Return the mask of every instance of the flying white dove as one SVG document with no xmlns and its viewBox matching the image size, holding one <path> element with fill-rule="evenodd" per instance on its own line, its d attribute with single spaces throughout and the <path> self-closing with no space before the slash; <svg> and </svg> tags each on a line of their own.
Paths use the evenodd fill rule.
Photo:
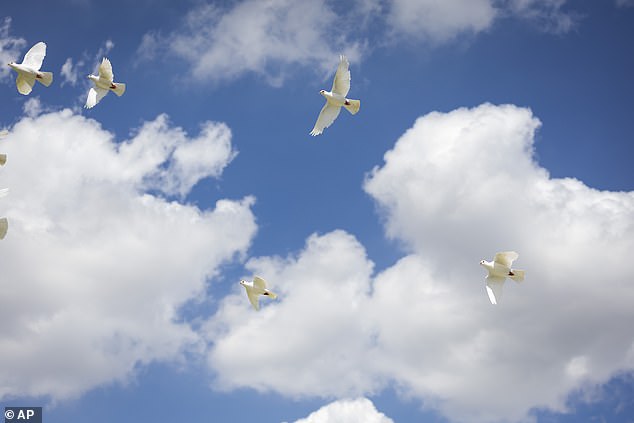
<svg viewBox="0 0 634 423">
<path fill-rule="evenodd" d="M 495 255 L 494 260 L 490 262 L 483 260 L 480 261 L 480 265 L 487 269 L 488 273 L 486 277 L 486 285 L 487 293 L 492 304 L 496 304 L 501 300 L 503 285 L 507 277 L 508 277 L 519 283 L 524 280 L 525 271 L 511 268 L 513 262 L 519 257 L 518 253 L 511 251 L 499 252 Z"/>
<path fill-rule="evenodd" d="M 38 42 L 26 53 L 21 64 L 12 62 L 7 65 L 15 70 L 18 75 L 16 81 L 16 85 L 19 92 L 24 95 L 27 95 L 31 92 L 36 80 L 48 87 L 53 82 L 53 73 L 40 71 L 46 52 L 46 44 L 43 42 Z"/>
<path fill-rule="evenodd" d="M 7 233 L 8 229 L 8 222 L 7 218 L 0 218 L 0 240 L 4 239 Z"/>
<path fill-rule="evenodd" d="M 7 218 L 0 218 L 0 240 L 4 239 L 6 235 L 8 228 L 8 222 Z M 7 195 L 9 190 L 7 188 L 3 189 L 0 189 L 0 197 L 3 197 Z"/>
<path fill-rule="evenodd" d="M 2 166 L 6 164 L 7 158 L 6 154 L 0 154 L 0 166 Z M 3 138 L 7 136 L 9 131 L 3 130 L 1 131 L 0 132 L 0 138 Z"/>
<path fill-rule="evenodd" d="M 252 305 L 255 310 L 259 310 L 259 296 L 262 295 L 268 296 L 273 299 L 277 298 L 276 294 L 267 289 L 265 280 L 255 275 L 253 282 L 249 282 L 244 280 L 240 280 L 240 284 L 245 287 L 248 298 Z"/>
<path fill-rule="evenodd" d="M 329 127 L 339 115 L 342 106 L 346 108 L 353 115 L 359 111 L 360 105 L 360 100 L 354 100 L 345 98 L 350 88 L 350 80 L 351 80 L 348 61 L 344 55 L 340 55 L 340 61 L 334 79 L 331 91 L 320 90 L 320 94 L 326 98 L 326 103 L 322 109 L 316 122 L 314 127 L 309 135 L 315 136 L 321 134 L 325 128 Z"/>
<path fill-rule="evenodd" d="M 114 77 L 111 63 L 107 58 L 103 58 L 98 70 L 99 76 L 92 75 L 92 74 L 87 77 L 94 82 L 95 87 L 90 88 L 87 98 L 86 103 L 84 107 L 89 109 L 95 106 L 109 91 L 113 91 L 118 97 L 124 94 L 126 87 L 125 83 L 113 83 Z"/>
</svg>

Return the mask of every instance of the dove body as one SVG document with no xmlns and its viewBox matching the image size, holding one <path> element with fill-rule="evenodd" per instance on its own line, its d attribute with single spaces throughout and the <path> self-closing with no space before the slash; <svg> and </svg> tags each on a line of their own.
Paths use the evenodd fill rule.
<svg viewBox="0 0 634 423">
<path fill-rule="evenodd" d="M 266 287 L 266 282 L 261 277 L 255 276 L 253 282 L 242 280 L 241 279 L 240 283 L 245 289 L 249 300 L 255 310 L 259 310 L 259 296 L 262 295 L 267 296 L 273 299 L 277 298 L 277 295 L 271 291 Z"/>
<path fill-rule="evenodd" d="M 107 58 L 103 58 L 102 62 L 99 67 L 99 75 L 88 75 L 88 78 L 93 82 L 94 87 L 90 88 L 84 108 L 91 108 L 101 101 L 102 98 L 106 96 L 112 90 L 117 96 L 121 96 L 125 92 L 126 86 L 124 83 L 114 83 L 114 76 L 111 63 Z"/>
<path fill-rule="evenodd" d="M 328 91 L 322 90 L 321 89 L 320 94 L 325 97 L 326 101 L 329 103 L 340 107 L 350 103 L 351 102 L 344 97 L 346 96 Z"/>
<path fill-rule="evenodd" d="M 503 289 L 503 284 L 507 277 L 512 279 L 518 283 L 524 280 L 525 271 L 511 268 L 512 264 L 519 256 L 516 252 L 512 251 L 498 252 L 492 261 L 481 260 L 480 265 L 489 271 L 486 277 L 486 288 L 491 304 L 498 304 L 502 297 Z"/>
<path fill-rule="evenodd" d="M 31 92 L 36 80 L 48 87 L 53 82 L 53 74 L 49 72 L 40 71 L 44 59 L 46 55 L 46 44 L 41 41 L 32 47 L 25 55 L 22 63 L 11 62 L 7 65 L 17 72 L 16 84 L 19 94 L 27 95 Z"/>
<path fill-rule="evenodd" d="M 310 133 L 313 137 L 322 133 L 324 129 L 330 126 L 338 116 L 342 106 L 353 115 L 359 111 L 360 105 L 360 101 L 346 98 L 350 88 L 350 77 L 349 64 L 345 56 L 341 55 L 339 65 L 335 75 L 331 91 L 320 90 L 320 94 L 326 99 L 326 103 L 323 107 L 313 129 Z"/>
<path fill-rule="evenodd" d="M 106 78 L 101 77 L 90 74 L 88 77 L 97 87 L 108 90 L 112 89 L 112 90 L 116 89 L 116 85 L 110 80 Z"/>
</svg>

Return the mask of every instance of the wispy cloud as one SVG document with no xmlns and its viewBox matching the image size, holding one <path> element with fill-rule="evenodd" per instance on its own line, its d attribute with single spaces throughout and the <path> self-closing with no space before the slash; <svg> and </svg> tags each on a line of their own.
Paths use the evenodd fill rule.
<svg viewBox="0 0 634 423">
<path fill-rule="evenodd" d="M 11 36 L 9 35 L 12 19 L 6 16 L 0 25 L 0 63 L 3 63 L 0 67 L 0 80 L 9 81 L 8 77 L 12 70 L 5 64 L 13 61 L 21 62 L 20 54 L 25 54 L 21 50 L 26 46 L 26 42 L 23 38 Z"/>
<path fill-rule="evenodd" d="M 359 46 L 349 35 L 340 18 L 334 13 L 325 0 L 309 1 L 279 0 L 246 0 L 227 8 L 210 5 L 199 6 L 189 12 L 179 30 L 165 35 L 156 32 L 146 34 L 139 48 L 139 57 L 144 58 L 153 58 L 165 51 L 183 59 L 191 68 L 190 72 L 196 79 L 215 81 L 235 78 L 249 72 L 261 74 L 273 85 L 279 85 L 284 78 L 286 66 L 305 65 L 331 70 L 333 62 L 341 51 L 352 57 L 358 57 Z"/>
<path fill-rule="evenodd" d="M 546 32 L 561 33 L 565 33 L 576 27 L 581 15 L 565 9 L 568 0 L 511 0 L 508 4 L 508 8 L 511 14 L 526 20 L 533 22 L 535 26 Z"/>
<path fill-rule="evenodd" d="M 177 30 L 166 34 L 156 31 L 146 32 L 138 49 L 138 57 L 140 61 L 156 60 L 169 54 L 183 60 L 183 68 L 198 81 L 216 82 L 239 77 L 247 73 L 261 74 L 271 85 L 280 85 L 294 66 L 312 66 L 322 76 L 331 70 L 339 53 L 346 53 L 352 61 L 357 61 L 378 45 L 384 46 L 402 39 L 424 40 L 428 45 L 433 46 L 449 42 L 462 35 L 473 35 L 489 29 L 496 20 L 507 17 L 532 21 L 540 29 L 555 32 L 565 32 L 574 25 L 573 15 L 563 10 L 566 0 L 449 0 L 440 2 L 433 0 L 356 0 L 352 8 L 344 10 L 325 0 L 243 0 L 226 7 L 205 4 L 194 7 L 185 17 Z M 372 30 L 380 29 L 381 33 L 372 37 L 373 45 L 368 34 L 368 22 L 382 22 Z"/>
<path fill-rule="evenodd" d="M 630 7 L 634 6 L 634 0 L 615 0 L 617 7 Z"/>
</svg>

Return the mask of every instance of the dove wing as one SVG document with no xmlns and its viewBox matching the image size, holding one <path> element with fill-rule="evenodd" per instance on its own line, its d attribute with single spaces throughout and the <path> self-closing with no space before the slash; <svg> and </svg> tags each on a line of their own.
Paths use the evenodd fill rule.
<svg viewBox="0 0 634 423">
<path fill-rule="evenodd" d="M 519 254 L 514 251 L 508 251 L 506 252 L 500 252 L 495 255 L 494 262 L 498 263 L 509 268 L 511 268 L 512 264 L 519 256 Z"/>
<path fill-rule="evenodd" d="M 266 290 L 267 286 L 266 285 L 266 281 L 258 276 L 254 276 L 253 282 L 254 286 L 263 290 Z"/>
<path fill-rule="evenodd" d="M 253 290 L 248 287 L 245 287 L 247 294 L 249 300 L 253 307 L 256 311 L 259 310 L 259 295 L 254 292 L 253 291 Z"/>
<path fill-rule="evenodd" d="M 502 297 L 503 289 L 503 285 L 506 278 L 494 276 L 489 275 L 486 279 L 486 285 L 487 293 L 492 304 L 498 304 Z"/>
<path fill-rule="evenodd" d="M 89 91 L 87 98 L 86 103 L 84 107 L 89 109 L 95 106 L 108 92 L 108 90 L 97 87 L 92 87 Z"/>
<path fill-rule="evenodd" d="M 24 95 L 28 95 L 32 90 L 35 83 L 35 76 L 26 74 L 19 72 L 16 81 L 16 85 L 19 92 Z"/>
<path fill-rule="evenodd" d="M 329 127 L 334 121 L 340 113 L 341 107 L 332 105 L 330 103 L 326 102 L 320 113 L 313 129 L 310 133 L 310 135 L 315 136 L 321 134 L 325 128 Z"/>
<path fill-rule="evenodd" d="M 339 64 L 334 78 L 333 85 L 331 91 L 334 93 L 339 94 L 345 97 L 348 93 L 350 88 L 350 82 L 351 78 L 349 68 L 349 63 L 345 56 L 341 55 Z"/>
<path fill-rule="evenodd" d="M 99 67 L 99 71 L 98 69 L 100 79 L 105 79 L 111 82 L 114 80 L 114 74 L 113 76 L 112 66 L 108 58 L 103 58 L 102 62 Z"/>
<path fill-rule="evenodd" d="M 22 64 L 31 68 L 37 71 L 41 68 L 44 58 L 46 55 L 46 44 L 43 42 L 37 42 L 25 55 Z"/>
</svg>

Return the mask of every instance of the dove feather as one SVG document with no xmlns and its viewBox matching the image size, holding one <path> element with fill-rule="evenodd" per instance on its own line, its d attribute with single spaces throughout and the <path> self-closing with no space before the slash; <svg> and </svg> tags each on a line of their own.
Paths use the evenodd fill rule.
<svg viewBox="0 0 634 423">
<path fill-rule="evenodd" d="M 347 96 L 350 89 L 350 85 L 351 77 L 349 69 L 349 63 L 345 56 L 341 55 L 339 64 L 334 78 L 333 85 L 331 91 L 334 93 L 342 95 L 343 97 Z"/>
<path fill-rule="evenodd" d="M 39 71 L 42 65 L 44 59 L 46 55 L 46 44 L 43 42 L 37 42 L 25 55 L 22 64 L 36 71 Z"/>
<path fill-rule="evenodd" d="M 315 136 L 321 134 L 325 128 L 330 127 L 340 113 L 341 107 L 333 105 L 328 102 L 327 101 L 320 113 L 313 129 L 309 135 Z"/>
<path fill-rule="evenodd" d="M 500 252 L 496 254 L 493 261 L 509 268 L 511 268 L 512 264 L 519 256 L 519 254 L 514 251 L 509 251 L 505 252 Z"/>
<path fill-rule="evenodd" d="M 108 58 L 103 58 L 102 62 L 99 67 L 99 78 L 102 79 L 108 80 L 109 82 L 113 82 L 114 80 L 114 76 L 111 63 Z"/>
</svg>

